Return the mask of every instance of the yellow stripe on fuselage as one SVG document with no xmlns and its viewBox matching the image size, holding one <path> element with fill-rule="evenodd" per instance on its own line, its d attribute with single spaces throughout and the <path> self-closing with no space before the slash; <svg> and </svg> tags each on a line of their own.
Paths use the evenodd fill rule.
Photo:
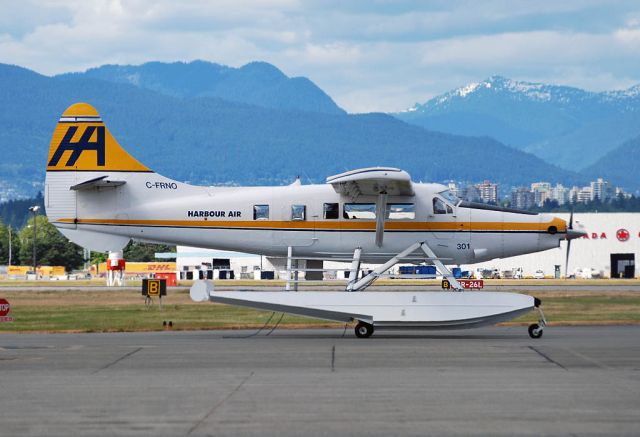
<svg viewBox="0 0 640 437">
<path fill-rule="evenodd" d="M 216 220 L 146 220 L 112 219 L 80 219 L 64 218 L 57 221 L 61 223 L 70 223 L 100 225 L 147 226 L 151 227 L 158 226 L 189 227 L 196 228 L 224 228 L 282 230 L 320 230 L 343 231 L 372 231 L 376 229 L 376 223 L 371 221 L 319 221 L 315 222 L 305 221 L 268 221 L 264 220 L 250 221 L 230 220 L 226 221 Z M 419 222 L 402 221 L 385 223 L 385 230 L 392 231 L 490 231 L 500 232 L 521 231 L 546 232 L 550 226 L 555 226 L 558 232 L 566 232 L 566 221 L 557 218 L 545 223 L 517 222 Z"/>
</svg>

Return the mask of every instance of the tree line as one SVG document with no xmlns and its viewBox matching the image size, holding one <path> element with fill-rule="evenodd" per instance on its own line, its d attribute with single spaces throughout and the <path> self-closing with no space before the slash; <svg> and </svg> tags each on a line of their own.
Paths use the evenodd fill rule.
<svg viewBox="0 0 640 437">
<path fill-rule="evenodd" d="M 33 252 L 34 236 L 36 243 L 36 265 L 64 266 L 67 271 L 71 271 L 82 268 L 85 263 L 89 261 L 93 264 L 101 262 L 107 259 L 107 253 L 92 252 L 90 260 L 85 259 L 83 248 L 71 242 L 52 225 L 48 221 L 46 216 L 42 215 L 33 216 L 25 206 L 23 216 L 14 215 L 14 223 L 24 223 L 21 228 L 17 228 L 0 220 L 0 265 L 33 265 Z M 123 251 L 125 260 L 146 262 L 155 260 L 155 252 L 175 252 L 175 246 L 134 242 L 130 242 Z M 28 201 L 20 201 L 27 205 L 34 205 L 33 198 Z M 36 226 L 34 235 L 34 222 Z"/>
<path fill-rule="evenodd" d="M 634 196 L 626 197 L 619 195 L 618 197 L 603 201 L 597 198 L 588 202 L 570 202 L 560 205 L 557 200 L 546 199 L 542 206 L 533 206 L 530 210 L 534 212 L 569 212 L 573 210 L 575 212 L 635 212 L 640 212 L 640 198 Z"/>
</svg>

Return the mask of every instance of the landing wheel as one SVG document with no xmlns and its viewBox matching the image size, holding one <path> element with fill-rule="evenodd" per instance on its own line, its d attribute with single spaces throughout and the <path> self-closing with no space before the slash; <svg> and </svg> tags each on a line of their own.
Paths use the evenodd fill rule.
<svg viewBox="0 0 640 437">
<path fill-rule="evenodd" d="M 528 332 L 530 337 L 535 339 L 540 338 L 543 334 L 543 328 L 542 328 L 537 324 L 531 324 L 528 328 Z"/>
<path fill-rule="evenodd" d="M 374 328 L 371 324 L 363 322 L 360 322 L 356 325 L 355 330 L 355 335 L 359 338 L 366 338 L 370 337 L 373 333 L 374 332 Z"/>
</svg>

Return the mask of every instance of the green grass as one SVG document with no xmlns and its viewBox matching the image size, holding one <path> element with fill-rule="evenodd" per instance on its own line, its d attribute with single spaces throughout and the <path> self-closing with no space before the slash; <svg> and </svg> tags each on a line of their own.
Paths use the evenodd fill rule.
<svg viewBox="0 0 640 437">
<path fill-rule="evenodd" d="M 568 294 L 557 296 L 547 296 L 543 293 L 538 292 L 534 294 L 542 298 L 542 307 L 546 317 L 551 324 L 596 323 L 607 323 L 636 324 L 640 323 L 640 297 L 635 293 L 619 293 L 615 292 L 607 293 L 574 295 Z M 532 319 L 529 314 L 523 318 L 516 319 L 515 322 Z"/>
<path fill-rule="evenodd" d="M 272 312 L 262 312 L 243 308 L 217 304 L 191 302 L 186 292 L 177 292 L 163 299 L 163 306 L 161 310 L 157 299 L 152 307 L 145 307 L 143 298 L 138 292 L 126 291 L 93 291 L 44 290 L 36 291 L 0 293 L 0 297 L 6 297 L 11 304 L 10 316 L 14 318 L 14 322 L 0 323 L 0 332 L 113 332 L 163 330 L 163 321 L 172 321 L 174 330 L 189 329 L 231 329 L 261 327 L 269 318 Z M 281 320 L 281 326 L 295 327 L 300 326 L 339 326 L 335 323 L 287 315 Z M 271 320 L 273 324 L 279 319 L 279 315 Z"/>
<path fill-rule="evenodd" d="M 0 288 L 0 296 L 8 299 L 12 306 L 11 315 L 16 321 L 0 324 L 0 332 L 115 332 L 163 330 L 163 321 L 173 321 L 173 330 L 258 328 L 264 325 L 272 313 L 224 305 L 205 303 L 197 304 L 190 301 L 187 292 L 173 292 L 165 299 L 162 311 L 157 303 L 150 308 L 145 308 L 142 296 L 135 291 L 94 291 L 44 290 L 3 292 Z M 534 294 L 542 299 L 545 314 L 550 324 L 640 324 L 640 294 L 631 292 L 588 293 L 536 291 Z M 343 324 L 295 316 L 285 315 L 280 325 L 284 328 L 344 326 Z M 537 320 L 537 312 L 532 312 L 508 324 L 524 324 Z M 280 318 L 279 313 L 271 321 L 270 326 Z"/>
</svg>

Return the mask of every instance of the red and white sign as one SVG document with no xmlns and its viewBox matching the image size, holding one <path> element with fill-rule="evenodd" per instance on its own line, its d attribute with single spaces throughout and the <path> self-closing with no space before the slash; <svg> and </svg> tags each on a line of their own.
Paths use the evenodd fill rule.
<svg viewBox="0 0 640 437">
<path fill-rule="evenodd" d="M 473 290 L 482 289 L 484 285 L 483 280 L 479 279 L 457 279 L 458 283 L 460 284 L 463 289 L 471 289 Z M 442 284 L 442 289 L 452 289 L 451 283 L 448 279 L 443 279 Z"/>
<path fill-rule="evenodd" d="M 107 262 L 107 270 L 111 270 L 118 271 L 125 270 L 125 266 L 126 264 L 124 259 L 109 259 Z"/>
<path fill-rule="evenodd" d="M 458 279 L 458 281 L 463 288 L 464 289 L 483 289 L 484 285 L 483 280 L 471 279 Z"/>
<path fill-rule="evenodd" d="M 8 316 L 9 313 L 11 308 L 9 303 L 6 299 L 2 298 L 0 298 L 0 322 L 9 322 L 13 321 L 13 318 Z"/>
<path fill-rule="evenodd" d="M 617 230 L 616 235 L 617 239 L 622 242 L 628 241 L 630 237 L 630 232 L 627 230 L 623 228 Z"/>
<path fill-rule="evenodd" d="M 618 241 L 623 242 L 629 241 L 632 236 L 632 232 L 624 228 L 621 228 L 616 231 L 616 237 Z M 607 239 L 607 232 L 598 231 L 600 232 L 593 232 L 587 233 L 582 237 L 583 239 L 598 240 L 602 240 Z M 640 232 L 638 232 L 636 237 L 640 238 Z M 636 233 L 635 229 L 633 232 Z"/>
</svg>

